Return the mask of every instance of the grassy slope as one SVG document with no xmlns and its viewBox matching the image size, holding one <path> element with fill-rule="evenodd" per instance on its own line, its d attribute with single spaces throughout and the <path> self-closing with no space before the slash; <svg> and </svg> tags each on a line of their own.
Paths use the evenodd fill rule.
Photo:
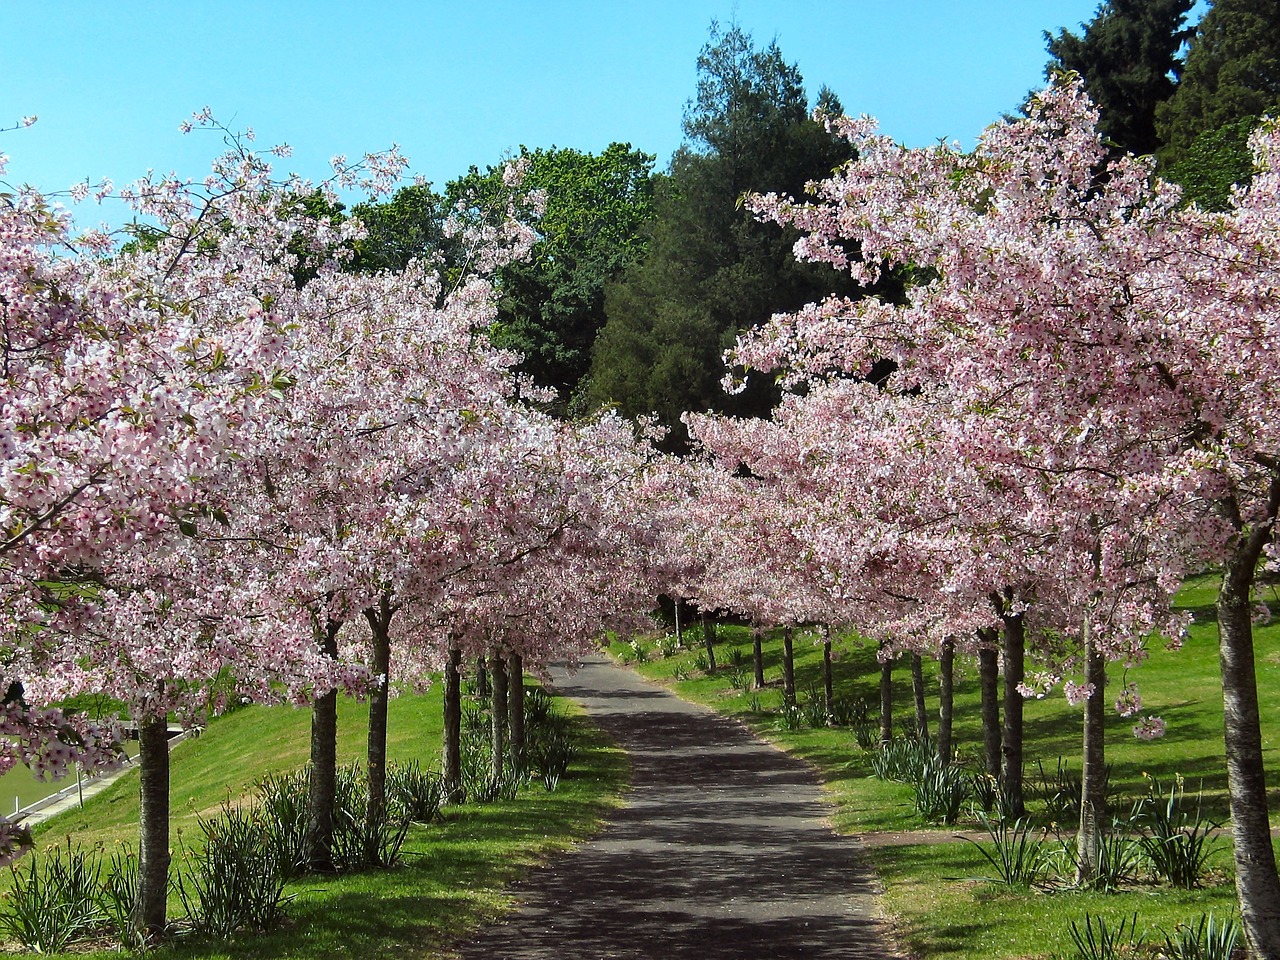
<svg viewBox="0 0 1280 960">
<path fill-rule="evenodd" d="M 179 944 L 148 955 L 157 958 L 343 958 L 447 956 L 447 945 L 508 906 L 503 888 L 532 864 L 593 831 L 625 783 L 625 758 L 584 723 L 578 725 L 585 748 L 555 793 L 533 788 L 513 802 L 451 808 L 443 822 L 411 828 L 402 865 L 393 870 L 302 881 L 290 886 L 289 928 L 231 944 Z M 172 756 L 172 792 L 175 863 L 181 858 L 180 844 L 199 834 L 194 817 L 215 812 L 223 801 L 241 799 L 261 775 L 303 766 L 308 750 L 309 712 L 285 707 L 247 707 L 215 722 L 200 739 L 176 747 Z M 80 845 L 133 843 L 136 848 L 137 774 L 129 773 L 78 810 L 53 819 L 37 836 L 37 844 L 59 843 L 68 834 Z M 418 758 L 425 766 L 436 762 L 440 737 L 440 699 L 434 694 L 393 699 L 390 710 L 389 756 L 394 759 Z M 340 760 L 357 760 L 363 752 L 367 706 L 346 700 L 340 704 Z"/>
<path fill-rule="evenodd" d="M 1224 840 L 1215 855 L 1216 878 L 1203 890 L 1187 892 L 1140 887 L 1115 895 L 1061 891 L 1054 893 L 1014 893 L 974 879 L 992 872 L 983 857 L 970 843 L 869 848 L 866 857 L 886 882 L 885 910 L 898 920 L 904 941 L 922 957 L 961 960 L 1038 957 L 1069 953 L 1068 922 L 1092 911 L 1114 920 L 1139 912 L 1139 926 L 1168 928 L 1211 908 L 1220 914 L 1234 905 L 1229 850 Z M 1216 629 L 1212 616 L 1213 584 L 1202 581 L 1190 585 L 1179 598 L 1198 618 L 1189 639 L 1178 652 L 1153 643 L 1148 661 L 1128 674 L 1139 683 L 1146 711 L 1165 717 L 1169 733 L 1161 740 L 1145 743 L 1131 736 L 1132 721 L 1109 715 L 1107 755 L 1123 810 L 1146 791 L 1145 773 L 1168 782 L 1181 773 L 1193 794 L 1203 783 L 1205 812 L 1224 819 L 1227 811 Z M 707 678 L 692 668 L 699 646 L 665 660 L 651 644 L 640 667 L 646 675 L 671 682 L 681 694 L 742 718 L 785 748 L 812 761 L 822 770 L 837 808 L 833 823 L 843 832 L 920 830 L 909 787 L 877 781 L 849 731 L 834 729 L 782 731 L 772 711 L 781 703 L 781 645 L 775 636 L 766 645 L 766 690 L 759 693 L 733 691 L 729 683 L 730 666 Z M 1052 772 L 1060 755 L 1079 771 L 1080 714 L 1058 694 L 1026 704 L 1029 777 L 1036 777 L 1036 759 Z M 1258 671 L 1267 765 L 1274 772 L 1280 765 L 1280 718 L 1266 706 L 1280 701 L 1280 624 L 1257 629 Z M 878 710 L 878 670 L 871 649 L 851 644 L 834 664 L 838 697 L 862 698 Z M 982 750 L 976 663 L 957 661 L 964 673 L 957 684 L 956 738 L 961 755 L 976 762 Z M 796 638 L 797 684 L 802 702 L 821 685 L 821 650 L 807 638 Z M 716 658 L 727 665 L 735 647 L 746 657 L 749 676 L 750 640 L 747 631 L 724 627 Z M 895 717 L 912 717 L 910 678 L 905 668 L 895 672 Z M 1112 700 L 1123 678 L 1114 673 L 1109 689 Z M 613 649 L 626 660 L 633 652 L 624 644 Z M 937 688 L 930 675 L 929 694 L 932 702 Z M 1273 810 L 1280 805 L 1280 793 L 1272 793 Z M 698 644 L 701 638 L 688 634 L 686 644 Z"/>
</svg>

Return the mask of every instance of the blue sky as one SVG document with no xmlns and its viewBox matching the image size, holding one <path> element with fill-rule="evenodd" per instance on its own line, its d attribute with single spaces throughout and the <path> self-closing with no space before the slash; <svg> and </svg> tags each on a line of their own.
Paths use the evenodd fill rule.
<svg viewBox="0 0 1280 960">
<path fill-rule="evenodd" d="M 835 89 L 848 112 L 876 114 L 884 132 L 913 146 L 954 138 L 965 144 L 1044 81 L 1044 30 L 1074 29 L 1093 16 L 1099 0 L 545 0 L 538 2 L 399 0 L 275 2 L 0 0 L 0 31 L 6 38 L 0 93 L 0 128 L 37 114 L 36 126 L 0 135 L 0 151 L 11 157 L 6 180 L 58 191 L 85 177 L 122 183 L 151 169 L 199 177 L 221 146 L 214 134 L 179 134 L 178 123 L 206 104 L 231 128 L 253 127 L 262 146 L 288 141 L 295 153 L 280 166 L 313 178 L 324 176 L 332 154 L 356 155 L 398 143 L 412 161 L 412 170 L 441 185 L 474 164 L 484 167 L 523 144 L 598 150 L 616 139 L 657 155 L 660 168 L 680 142 L 682 107 L 695 91 L 696 59 L 712 20 L 739 22 L 761 44 L 775 38 L 788 62 L 797 63 L 812 97 L 823 83 Z M 77 214 L 85 225 L 113 216 L 106 208 Z"/>
</svg>

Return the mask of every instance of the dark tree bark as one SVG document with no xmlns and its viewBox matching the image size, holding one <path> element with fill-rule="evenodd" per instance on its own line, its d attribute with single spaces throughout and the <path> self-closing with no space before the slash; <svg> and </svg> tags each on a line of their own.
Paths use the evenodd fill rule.
<svg viewBox="0 0 1280 960">
<path fill-rule="evenodd" d="M 524 710 L 524 692 L 523 661 L 521 656 L 512 652 L 507 659 L 508 693 L 507 703 L 508 713 L 508 728 L 511 754 L 518 766 L 523 768 L 525 745 Z"/>
<path fill-rule="evenodd" d="M 893 685 L 892 681 L 893 661 L 889 659 L 882 659 L 880 666 L 880 681 L 879 685 L 880 699 L 880 738 L 882 742 L 890 742 L 893 738 Z M 882 645 L 881 654 L 885 652 Z"/>
<path fill-rule="evenodd" d="M 757 690 L 764 688 L 765 684 L 762 643 L 763 631 L 759 626 L 754 626 L 752 631 L 753 649 L 753 659 L 755 686 Z"/>
<path fill-rule="evenodd" d="M 315 698 L 312 713 L 308 799 L 308 816 L 309 828 L 307 855 L 308 869 L 318 872 L 331 872 L 334 868 L 332 853 L 333 833 L 333 817 L 336 795 L 337 741 L 337 690 L 332 690 Z M 338 653 L 336 640 L 341 624 L 328 619 L 321 637 L 321 647 L 326 656 L 336 659 Z"/>
<path fill-rule="evenodd" d="M 999 688 L 998 637 L 995 629 L 985 629 L 979 632 L 980 647 L 978 652 L 982 718 L 983 724 L 985 769 L 988 775 L 998 781 L 1001 773 L 1002 741 Z"/>
<path fill-rule="evenodd" d="M 1007 808 L 1013 817 L 1025 817 L 1025 804 L 1023 786 L 1023 719 L 1024 699 L 1018 688 L 1025 678 L 1025 626 L 1022 614 L 1008 615 L 1002 613 L 1003 626 L 1002 637 L 1002 649 L 1004 664 L 1004 719 L 1002 737 L 1001 791 Z"/>
<path fill-rule="evenodd" d="M 386 786 L 387 724 L 389 696 L 389 678 L 391 645 L 389 631 L 395 608 L 385 593 L 380 599 L 377 607 L 363 611 L 371 630 L 372 647 L 371 670 L 375 677 L 380 677 L 370 695 L 366 761 L 367 767 L 368 795 L 365 813 L 365 839 L 370 846 L 365 849 L 365 862 L 372 863 L 376 860 L 377 852 L 374 839 L 387 816 Z"/>
<path fill-rule="evenodd" d="M 482 655 L 477 658 L 476 671 L 476 693 L 481 697 L 489 697 L 492 691 L 486 658 Z"/>
<path fill-rule="evenodd" d="M 1266 520 L 1240 533 L 1233 552 L 1224 564 L 1217 602 L 1224 703 L 1224 732 L 1238 901 L 1251 959 L 1258 960 L 1280 960 L 1280 882 L 1270 833 L 1252 628 L 1251 599 L 1259 559 L 1272 533 L 1280 501 L 1280 475 L 1271 481 L 1269 511 Z M 1238 509 L 1230 505 L 1231 516 L 1238 517 Z"/>
<path fill-rule="evenodd" d="M 925 698 L 925 692 L 922 668 L 922 661 L 920 655 L 913 652 L 910 656 L 910 666 L 917 733 L 926 742 L 929 738 L 928 714 Z"/>
<path fill-rule="evenodd" d="M 450 646 L 444 668 L 442 755 L 442 768 L 445 796 L 451 802 L 460 802 L 462 789 L 461 761 L 461 652 L 457 647 Z"/>
<path fill-rule="evenodd" d="M 783 665 L 784 697 L 787 702 L 792 704 L 796 702 L 793 631 L 789 626 L 784 628 L 783 639 Z"/>
<path fill-rule="evenodd" d="M 943 765 L 949 765 L 953 754 L 952 739 L 954 704 L 954 660 L 955 644 L 953 640 L 948 639 L 942 643 L 939 664 L 939 718 L 937 742 L 937 756 Z"/>
<path fill-rule="evenodd" d="M 489 658 L 492 689 L 491 729 L 492 735 L 492 778 L 494 785 L 502 782 L 507 751 L 507 717 L 508 681 L 505 658 L 496 651 Z"/>
<path fill-rule="evenodd" d="M 1083 628 L 1086 662 L 1086 684 L 1093 684 L 1093 693 L 1085 703 L 1083 730 L 1081 811 L 1077 840 L 1077 860 L 1076 883 L 1082 886 L 1091 886 L 1098 877 L 1106 799 L 1105 746 L 1105 702 L 1106 662 L 1093 640 L 1090 620 L 1086 617 Z"/>
<path fill-rule="evenodd" d="M 704 611 L 700 614 L 703 629 L 704 643 L 708 664 L 708 671 L 713 674 L 717 669 L 714 646 L 715 636 L 715 624 L 708 612 Z"/>
<path fill-rule="evenodd" d="M 828 715 L 832 714 L 834 697 L 832 659 L 832 645 L 829 626 L 824 625 L 822 649 L 823 655 L 823 674 L 825 705 Z"/>
<path fill-rule="evenodd" d="M 139 886 L 134 925 L 150 941 L 161 939 L 165 934 L 170 858 L 170 793 L 169 754 L 166 718 L 162 717 L 139 720 L 140 807 L 139 812 Z"/>
</svg>

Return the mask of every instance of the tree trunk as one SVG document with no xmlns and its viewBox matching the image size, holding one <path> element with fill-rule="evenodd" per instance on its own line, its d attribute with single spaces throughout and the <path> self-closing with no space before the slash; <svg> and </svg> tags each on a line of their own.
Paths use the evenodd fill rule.
<svg viewBox="0 0 1280 960">
<path fill-rule="evenodd" d="M 482 655 L 477 658 L 476 671 L 476 694 L 481 697 L 489 697 L 492 693 L 486 658 Z"/>
<path fill-rule="evenodd" d="M 315 697 L 312 713 L 309 778 L 308 783 L 308 818 L 309 828 L 307 858 L 308 869 L 319 872 L 331 872 L 334 868 L 332 852 L 333 836 L 333 816 L 336 797 L 337 737 L 337 689 Z M 326 624 L 321 640 L 322 652 L 333 660 L 338 656 L 336 638 L 341 625 L 329 619 Z"/>
<path fill-rule="evenodd" d="M 1272 523 L 1255 526 L 1225 563 L 1217 603 L 1224 704 L 1224 733 L 1237 890 L 1242 923 L 1253 960 L 1280 960 L 1280 889 L 1268 815 L 1250 601 L 1258 560 L 1269 537 Z M 1280 479 L 1272 483 L 1272 519 L 1280 492 Z"/>
<path fill-rule="evenodd" d="M 880 741 L 887 743 L 893 739 L 893 686 L 892 681 L 893 661 L 889 659 L 883 659 L 880 665 Z M 881 653 L 885 652 L 882 645 Z"/>
<path fill-rule="evenodd" d="M 1004 721 L 1002 735 L 1001 789 L 1006 808 L 1013 817 L 1025 817 L 1025 804 L 1023 790 L 1023 717 L 1024 699 L 1018 688 L 1025 678 L 1025 626 L 1023 616 L 1019 615 L 1001 616 L 1004 622 L 1002 651 L 1004 663 Z"/>
<path fill-rule="evenodd" d="M 823 674 L 825 705 L 826 710 L 829 716 L 832 714 L 834 697 L 832 659 L 832 645 L 829 626 L 823 626 L 823 642 L 822 646 L 823 656 Z"/>
<path fill-rule="evenodd" d="M 505 658 L 496 651 L 489 657 L 492 688 L 491 730 L 492 734 L 492 782 L 496 785 L 502 783 L 507 752 L 507 716 L 508 682 Z"/>
<path fill-rule="evenodd" d="M 1083 625 L 1086 659 L 1086 684 L 1093 684 L 1093 692 L 1085 704 L 1083 724 L 1082 781 L 1080 816 L 1077 840 L 1077 860 L 1076 883 L 1081 886 L 1092 886 L 1097 880 L 1100 863 L 1106 797 L 1105 744 L 1105 703 L 1106 661 L 1093 641 L 1090 618 L 1086 615 Z"/>
<path fill-rule="evenodd" d="M 784 628 L 783 639 L 783 664 L 784 698 L 787 703 L 795 705 L 796 697 L 793 634 L 793 629 L 789 626 Z"/>
<path fill-rule="evenodd" d="M 508 692 L 507 704 L 508 708 L 508 726 L 511 754 L 518 768 L 523 768 L 525 744 L 524 713 L 524 682 L 522 657 L 515 653 L 510 653 L 507 660 Z"/>
<path fill-rule="evenodd" d="M 939 665 L 939 717 L 937 743 L 937 755 L 941 765 L 948 766 L 952 758 L 952 740 L 954 697 L 954 658 L 955 644 L 953 640 L 947 639 L 942 644 Z"/>
<path fill-rule="evenodd" d="M 704 639 L 704 644 L 707 657 L 709 673 L 714 673 L 717 668 L 714 646 L 715 636 L 715 626 L 711 616 L 703 610 L 701 617 Z"/>
<path fill-rule="evenodd" d="M 922 661 L 920 655 L 912 652 L 910 661 L 913 695 L 917 733 L 920 738 L 927 742 L 929 738 L 928 717 L 922 668 Z"/>
<path fill-rule="evenodd" d="M 139 886 L 134 925 L 150 942 L 162 938 L 165 932 L 170 858 L 169 784 L 169 755 L 166 718 L 161 716 L 139 720 L 140 805 L 139 812 Z"/>
<path fill-rule="evenodd" d="M 450 646 L 444 669 L 442 754 L 442 770 L 445 798 L 452 803 L 461 801 L 462 782 L 461 762 L 461 652 L 457 647 Z"/>
<path fill-rule="evenodd" d="M 983 727 L 985 768 L 988 775 L 998 781 L 1001 773 L 1002 739 L 999 697 L 999 670 L 996 632 L 992 629 L 985 629 L 979 632 L 980 645 L 978 654 L 981 697 L 981 708 Z"/>
<path fill-rule="evenodd" d="M 763 630 L 756 625 L 752 630 L 753 650 L 753 660 L 755 680 L 755 688 L 759 690 L 764 688 L 765 682 L 763 662 L 762 640 Z"/>
<path fill-rule="evenodd" d="M 387 817 L 386 785 L 387 725 L 389 694 L 390 644 L 389 630 L 395 608 L 391 605 L 389 597 L 385 593 L 380 599 L 378 607 L 366 609 L 364 614 L 370 626 L 372 639 L 371 670 L 376 679 L 370 696 L 366 762 L 367 768 L 368 794 L 365 813 L 365 863 L 373 863 L 377 860 L 376 837 Z"/>
</svg>

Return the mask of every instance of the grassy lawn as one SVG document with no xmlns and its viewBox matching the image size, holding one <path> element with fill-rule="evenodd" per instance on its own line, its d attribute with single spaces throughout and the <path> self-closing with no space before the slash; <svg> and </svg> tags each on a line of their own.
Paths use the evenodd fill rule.
<svg viewBox="0 0 1280 960">
<path fill-rule="evenodd" d="M 750 679 L 751 639 L 745 628 L 720 627 L 717 645 L 718 670 L 712 677 L 697 668 L 702 639 L 700 630 L 685 633 L 683 650 L 664 657 L 659 643 L 614 644 L 613 653 L 686 697 L 742 719 L 780 746 L 814 763 L 822 772 L 837 811 L 832 821 L 839 831 L 868 836 L 867 860 L 885 882 L 884 910 L 893 918 L 903 942 L 920 957 L 953 960 L 993 960 L 1074 955 L 1067 924 L 1089 913 L 1103 916 L 1111 926 L 1137 912 L 1138 926 L 1162 940 L 1157 928 L 1170 929 L 1211 909 L 1220 916 L 1235 907 L 1228 839 L 1217 842 L 1204 887 L 1190 892 L 1152 886 L 1129 886 L 1114 894 L 1058 889 L 1013 890 L 984 881 L 993 869 L 972 843 L 879 845 L 875 833 L 933 829 L 940 838 L 951 838 L 955 828 L 927 828 L 916 815 L 910 786 L 880 781 L 871 774 L 869 758 L 848 728 L 784 729 L 780 721 L 782 656 L 779 636 L 765 639 L 765 690 L 734 689 L 735 660 Z M 1226 820 L 1227 804 L 1222 738 L 1222 711 L 1212 581 L 1189 583 L 1179 601 L 1197 616 L 1189 638 L 1177 652 L 1153 641 L 1148 660 L 1127 674 L 1140 687 L 1144 711 L 1165 718 L 1168 735 L 1151 743 L 1137 740 L 1130 732 L 1134 721 L 1109 713 L 1107 750 L 1117 810 L 1124 815 L 1148 789 L 1147 774 L 1167 784 L 1180 774 L 1191 796 L 1203 790 L 1203 812 L 1217 820 Z M 1057 692 L 1026 704 L 1026 746 L 1029 807 L 1036 813 L 1037 760 L 1052 775 L 1060 757 L 1079 774 L 1081 712 Z M 1266 763 L 1273 774 L 1280 765 L 1280 718 L 1266 706 L 1280 702 L 1280 623 L 1255 629 Z M 878 717 L 878 668 L 872 648 L 849 639 L 837 642 L 838 656 L 833 668 L 837 698 L 864 700 Z M 957 657 L 955 738 L 962 761 L 978 766 L 982 748 L 976 661 Z M 814 636 L 802 635 L 795 642 L 798 700 L 821 696 L 821 650 Z M 904 663 L 895 672 L 895 719 L 914 717 L 909 673 Z M 926 666 L 930 707 L 936 718 L 936 675 Z M 1126 680 L 1119 669 L 1109 677 L 1109 703 Z M 979 826 L 971 819 L 957 826 L 970 832 Z M 1272 792 L 1272 809 L 1280 807 L 1280 792 Z"/>
<path fill-rule="evenodd" d="M 626 779 L 626 759 L 581 718 L 576 723 L 581 752 L 553 794 L 536 784 L 512 801 L 448 808 L 441 822 L 411 827 L 401 864 L 394 869 L 303 880 L 289 886 L 288 924 L 283 930 L 224 943 L 179 942 L 147 955 L 157 958 L 368 958 L 386 956 L 440 958 L 449 956 L 449 944 L 510 906 L 503 889 L 532 865 L 594 831 L 606 810 L 615 803 Z M 212 723 L 202 737 L 177 746 L 171 757 L 174 865 L 180 865 L 183 846 L 199 835 L 195 817 L 215 814 L 223 802 L 243 799 L 262 775 L 303 767 L 308 753 L 310 712 L 284 707 L 246 707 Z M 37 833 L 37 846 L 64 842 L 68 835 L 81 846 L 136 844 L 137 774 L 131 771 L 79 809 L 56 817 Z M 435 764 L 439 754 L 441 705 L 438 692 L 391 700 L 389 728 L 389 758 Z M 368 707 L 352 700 L 340 703 L 340 761 L 356 761 L 363 753 Z M 556 699 L 559 711 L 577 713 L 565 700 Z M 177 897 L 171 897 L 170 916 L 178 912 Z M 120 956 L 108 951 L 73 956 Z"/>
</svg>

